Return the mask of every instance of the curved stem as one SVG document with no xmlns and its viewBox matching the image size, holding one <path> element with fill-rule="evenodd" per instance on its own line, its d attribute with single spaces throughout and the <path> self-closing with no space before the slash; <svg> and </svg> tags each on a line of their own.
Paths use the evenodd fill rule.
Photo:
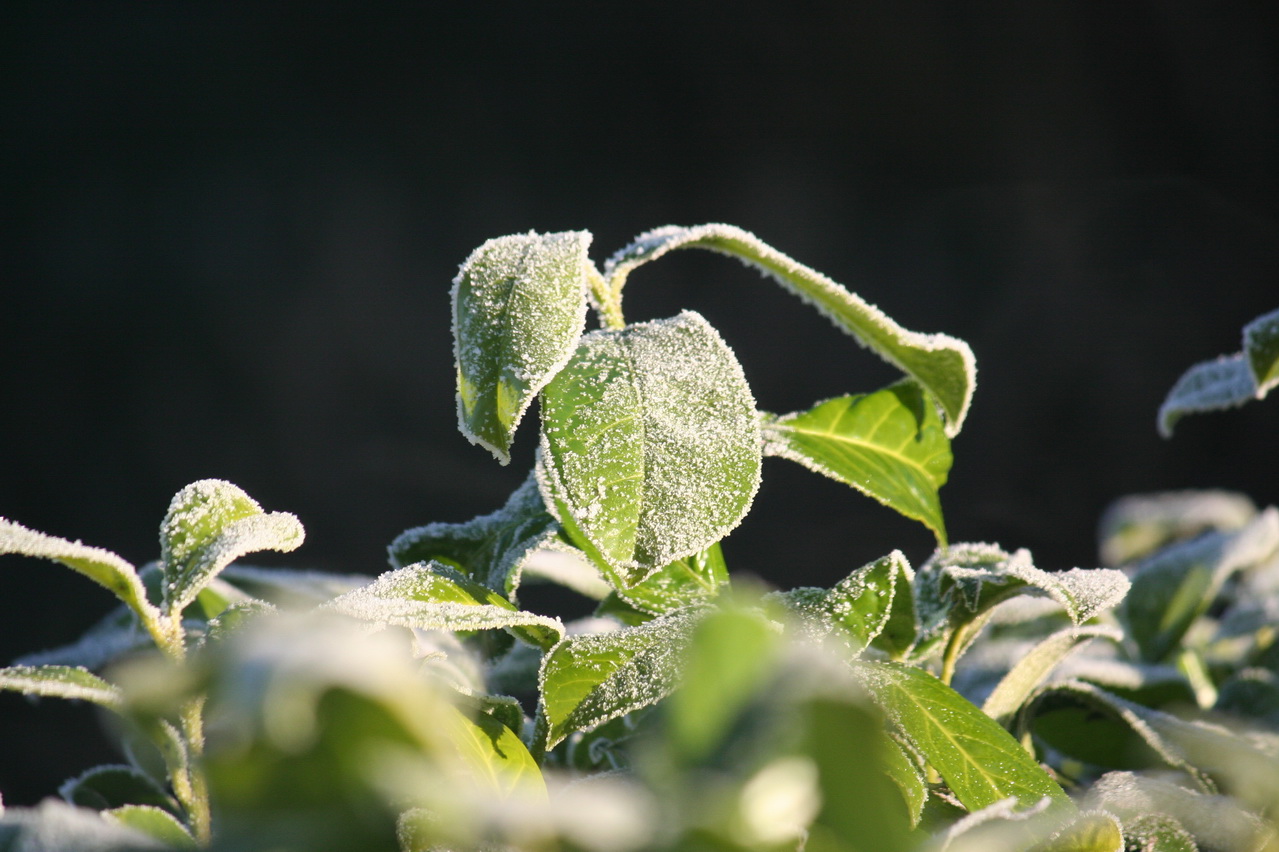
<svg viewBox="0 0 1279 852">
<path fill-rule="evenodd" d="M 618 330 L 624 328 L 626 324 L 622 313 L 620 287 L 615 290 L 610 289 L 607 282 L 593 265 L 588 262 L 587 271 L 591 301 L 599 318 L 602 327 L 609 329 Z"/>
</svg>

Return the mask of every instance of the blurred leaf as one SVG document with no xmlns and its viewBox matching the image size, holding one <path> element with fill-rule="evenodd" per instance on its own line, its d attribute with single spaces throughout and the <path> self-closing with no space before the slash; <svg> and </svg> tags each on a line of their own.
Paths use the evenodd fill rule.
<svg viewBox="0 0 1279 852">
<path fill-rule="evenodd" d="M 761 447 L 754 402 L 737 360 L 716 331 L 699 314 L 684 312 L 674 318 L 586 335 L 570 363 L 546 386 L 541 399 L 542 427 L 538 480 L 571 541 L 589 554 L 615 587 L 630 587 L 674 561 L 702 551 L 731 531 L 746 514 L 760 481 Z"/>
<path fill-rule="evenodd" d="M 218 577 L 251 597 L 285 608 L 308 608 L 317 606 L 369 582 L 369 576 L 360 574 L 342 574 L 281 568 L 265 568 L 234 564 L 223 569 Z"/>
<path fill-rule="evenodd" d="M 87 668 L 91 670 L 99 669 L 115 658 L 136 650 L 153 647 L 153 640 L 140 626 L 132 610 L 121 604 L 111 611 L 77 640 L 67 645 L 47 650 L 24 655 L 15 660 L 15 664 L 28 666 L 59 665 Z"/>
<path fill-rule="evenodd" d="M 56 561 L 82 574 L 110 591 L 136 613 L 140 614 L 149 608 L 144 590 L 135 567 L 114 553 L 30 530 L 4 518 L 0 518 L 0 554 L 16 554 Z"/>
<path fill-rule="evenodd" d="M 670 693 L 678 684 L 680 664 L 693 627 L 702 613 L 698 610 L 685 610 L 656 618 L 644 624 L 611 632 L 566 637 L 544 657 L 540 676 L 541 698 L 539 713 L 546 726 L 546 749 L 551 749 L 571 732 L 589 730 L 609 720 L 655 703 Z"/>
<path fill-rule="evenodd" d="M 851 395 L 828 400 L 807 411 L 767 419 L 764 424 L 765 453 L 781 456 L 853 487 L 901 514 L 924 523 L 944 546 L 946 534 L 938 490 L 946 482 L 952 462 L 950 444 L 936 410 L 914 381 L 906 381 L 869 395 Z"/>
<path fill-rule="evenodd" d="M 907 742 L 929 761 L 968 810 L 977 810 L 1009 797 L 1017 798 L 1022 807 L 1029 807 L 1045 797 L 1067 806 L 1070 801 L 1062 789 L 999 724 L 931 674 L 915 668 L 893 663 L 861 663 L 856 670 L 875 700 Z"/>
<path fill-rule="evenodd" d="M 117 765 L 105 765 L 93 768 L 63 783 L 59 789 L 59 795 L 71 804 L 96 810 L 102 810 L 129 805 L 146 805 L 162 808 L 177 814 L 179 806 L 172 796 L 160 788 L 150 776 L 131 766 Z"/>
<path fill-rule="evenodd" d="M 117 708 L 121 702 L 121 693 L 118 688 L 83 668 L 67 666 L 47 665 L 43 666 L 13 666 L 0 669 L 0 690 L 15 691 L 25 695 L 84 700 L 110 708 Z"/>
<path fill-rule="evenodd" d="M 1256 398 L 1262 398 L 1279 383 L 1279 309 L 1257 318 L 1244 327 L 1243 334 L 1244 351 L 1256 385 Z"/>
<path fill-rule="evenodd" d="M 1257 515 L 1256 505 L 1244 494 L 1218 490 L 1194 490 L 1126 496 L 1112 503 L 1105 511 L 1099 524 L 1100 553 L 1103 562 L 1112 567 L 1131 562 L 1175 542 L 1192 538 L 1208 531 L 1231 532 L 1244 526 Z"/>
<path fill-rule="evenodd" d="M 1100 626 L 1096 627 L 1073 627 L 1062 630 L 1043 640 L 1017 662 L 1000 681 L 987 698 L 981 709 L 1006 728 L 1010 726 L 1019 710 L 1057 665 L 1066 657 L 1095 638 L 1106 638 L 1116 642 L 1122 641 L 1123 633 L 1115 628 Z"/>
<path fill-rule="evenodd" d="M 301 524 L 294 515 L 280 512 L 265 514 L 259 505 L 238 487 L 222 480 L 201 480 L 185 487 L 174 496 L 160 530 L 161 555 L 164 568 L 164 605 L 170 615 L 181 613 L 213 578 L 234 560 L 249 553 L 264 550 L 290 551 L 301 545 L 304 535 Z"/>
<path fill-rule="evenodd" d="M 968 409 L 976 381 L 975 360 L 967 343 L 942 334 L 926 335 L 905 330 L 876 308 L 822 274 L 789 258 L 740 228 L 720 223 L 691 227 L 666 226 L 643 234 L 608 260 L 604 269 L 610 288 L 618 295 L 628 275 L 637 267 L 678 248 L 703 248 L 736 258 L 770 276 L 881 357 L 919 381 L 937 401 L 946 415 L 948 435 L 952 437 L 959 431 Z"/>
<path fill-rule="evenodd" d="M 1130 635 L 1140 648 L 1143 658 L 1152 661 L 1164 660 L 1174 652 L 1190 627 L 1212 604 L 1226 580 L 1234 573 L 1268 558 L 1279 546 L 1279 511 L 1271 507 L 1236 532 L 1209 534 L 1159 551 L 1139 564 L 1133 577 L 1133 591 L 1121 611 Z"/>
<path fill-rule="evenodd" d="M 452 289 L 454 345 L 457 371 L 459 429 L 469 440 L 490 450 L 501 463 L 507 465 L 514 432 L 533 398 L 568 362 L 585 327 L 587 304 L 588 231 L 539 234 L 532 232 L 489 240 L 474 251 L 462 266 Z"/>
<path fill-rule="evenodd" d="M 550 546 L 559 533 L 559 526 L 546 510 L 535 479 L 531 474 L 498 511 L 461 523 L 433 523 L 407 530 L 395 539 L 388 548 L 392 566 L 402 568 L 411 564 L 434 561 L 450 565 L 475 580 L 513 600 L 526 562 L 539 549 Z"/>
<path fill-rule="evenodd" d="M 1173 852 L 1202 847 L 1220 852 L 1250 852 L 1259 848 L 1262 832 L 1261 822 L 1225 796 L 1202 794 L 1164 780 L 1123 772 L 1111 772 L 1099 779 L 1090 789 L 1087 799 L 1090 805 L 1103 808 L 1120 819 L 1130 843 L 1144 842 L 1157 844 L 1148 848 Z"/>
<path fill-rule="evenodd" d="M 198 846 L 189 831 L 169 812 L 150 805 L 128 805 L 105 811 L 103 815 L 105 819 L 127 827 L 154 838 L 169 847 L 181 850 L 196 850 Z"/>
<path fill-rule="evenodd" d="M 172 850 L 170 846 L 134 829 L 104 819 L 98 812 L 71 806 L 55 799 L 46 799 L 34 808 L 7 808 L 0 819 L 0 849 L 4 852 L 142 852 L 146 850 Z"/>
<path fill-rule="evenodd" d="M 522 640 L 547 650 L 564 636 L 564 626 L 558 619 L 518 610 L 498 593 L 467 578 L 455 569 L 440 563 L 416 564 L 386 573 L 367 585 L 334 599 L 325 607 L 338 613 L 370 622 L 431 630 L 466 631 L 493 629 L 508 629 Z"/>
</svg>

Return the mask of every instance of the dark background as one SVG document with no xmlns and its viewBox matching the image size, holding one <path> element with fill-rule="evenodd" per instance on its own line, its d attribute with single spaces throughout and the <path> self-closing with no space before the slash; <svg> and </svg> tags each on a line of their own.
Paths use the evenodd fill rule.
<svg viewBox="0 0 1279 852">
<path fill-rule="evenodd" d="M 384 545 L 405 527 L 496 509 L 532 462 L 533 422 L 521 430 L 514 464 L 505 469 L 456 433 L 448 290 L 458 264 L 485 238 L 525 230 L 591 229 L 597 263 L 644 229 L 670 223 L 733 222 L 852 288 L 909 328 L 967 339 L 978 356 L 980 384 L 943 501 L 952 538 L 1030 547 L 1043 568 L 1095 565 L 1095 519 L 1111 499 L 1129 492 L 1210 485 L 1244 490 L 1262 504 L 1279 501 L 1276 402 L 1187 420 L 1164 442 L 1153 426 L 1164 393 L 1191 362 L 1238 350 L 1241 325 L 1279 304 L 1279 53 L 1274 2 L 859 2 L 597 2 L 360 4 L 14 3 L 0 34 L 3 217 L 0 319 L 0 514 L 37 529 L 109 548 L 140 564 L 157 556 L 156 531 L 171 494 L 195 478 L 229 478 L 265 505 L 299 514 L 309 539 L 298 553 L 255 562 L 375 574 L 384 568 Z M 762 407 L 779 412 L 890 382 L 894 374 L 788 295 L 723 257 L 685 252 L 636 273 L 627 292 L 631 320 L 699 309 L 736 349 Z M 897 546 L 917 564 L 931 551 L 928 532 L 847 489 L 780 460 L 769 460 L 754 511 L 725 545 L 731 567 L 787 585 L 830 582 Z M 71 773 L 112 757 L 86 708 L 0 696 L 0 790 L 10 805 L 34 801 Z M 0 658 L 71 639 L 111 604 L 107 593 L 59 566 L 8 556 L 0 560 Z"/>
</svg>

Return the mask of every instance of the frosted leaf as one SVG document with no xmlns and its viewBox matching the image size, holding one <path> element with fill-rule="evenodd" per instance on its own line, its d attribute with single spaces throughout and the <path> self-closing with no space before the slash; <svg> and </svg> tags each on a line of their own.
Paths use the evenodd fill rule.
<svg viewBox="0 0 1279 852">
<path fill-rule="evenodd" d="M 74 642 L 55 648 L 24 655 L 16 660 L 15 664 L 32 666 L 51 665 L 63 665 L 98 670 L 115 658 L 129 652 L 153 646 L 153 640 L 139 625 L 131 610 L 124 606 L 119 606 L 104 617 Z"/>
<path fill-rule="evenodd" d="M 560 530 L 554 518 L 547 512 L 534 477 L 530 475 L 499 510 L 462 523 L 437 522 L 407 530 L 395 539 L 388 548 L 391 565 L 398 568 L 432 560 L 453 566 L 471 578 L 514 600 L 526 562 L 540 549 L 555 547 Z"/>
<path fill-rule="evenodd" d="M 1279 385 L 1279 309 L 1257 318 L 1243 328 L 1243 351 L 1248 361 L 1256 386 L 1256 398 L 1261 400 L 1270 390 Z"/>
<path fill-rule="evenodd" d="M 1219 490 L 1189 490 L 1125 496 L 1113 503 L 1105 510 L 1099 524 L 1099 551 L 1104 564 L 1115 566 L 1130 562 L 1172 542 L 1187 539 L 1209 530 L 1232 531 L 1242 527 L 1256 515 L 1257 510 L 1252 500 L 1243 494 Z"/>
<path fill-rule="evenodd" d="M 368 622 L 430 630 L 467 631 L 509 628 L 514 635 L 539 647 L 550 648 L 566 633 L 559 619 L 518 610 L 505 599 L 490 589 L 468 579 L 451 567 L 438 563 L 423 563 L 385 573 L 368 585 L 334 599 L 325 608 Z"/>
<path fill-rule="evenodd" d="M 134 767 L 126 765 L 103 765 L 92 768 L 65 782 L 59 788 L 58 793 L 67 803 L 97 810 L 129 804 L 147 804 L 174 810 L 178 807 L 176 801 L 149 776 Z"/>
<path fill-rule="evenodd" d="M 172 846 L 131 828 L 111 822 L 93 810 L 75 807 L 51 798 L 32 808 L 10 808 L 4 811 L 0 827 L 0 841 L 4 841 L 6 852 L 113 852 L 141 852 L 145 850 L 173 850 Z"/>
<path fill-rule="evenodd" d="M 1105 638 L 1118 643 L 1123 639 L 1122 631 L 1108 627 L 1071 627 L 1053 634 L 1022 655 L 988 696 L 982 706 L 983 711 L 1002 725 L 1008 727 L 1019 709 L 1065 658 L 1096 638 Z"/>
<path fill-rule="evenodd" d="M 149 608 L 144 590 L 135 567 L 113 552 L 33 531 L 5 518 L 0 518 L 0 554 L 16 554 L 56 561 L 80 573 L 109 590 L 134 611 L 140 613 Z"/>
<path fill-rule="evenodd" d="M 1161 550 L 1137 565 L 1133 578 L 1133 591 L 1122 611 L 1130 634 L 1147 660 L 1158 661 L 1172 653 L 1195 620 L 1204 613 L 1216 598 L 1225 582 L 1232 574 L 1269 560 L 1279 549 L 1279 511 L 1271 506 L 1242 528 L 1232 533 L 1212 533 Z"/>
<path fill-rule="evenodd" d="M 605 722 L 655 703 L 670 693 L 678 685 L 681 665 L 693 627 L 702 614 L 702 610 L 686 610 L 653 619 L 640 626 L 608 632 L 571 636 L 562 641 L 544 657 L 539 678 L 540 705 L 539 712 L 547 727 L 546 747 L 548 751 L 572 732 L 591 730 Z"/>
<path fill-rule="evenodd" d="M 546 386 L 541 400 L 542 431 L 537 473 L 542 494 L 573 542 L 587 552 L 616 586 L 630 586 L 674 561 L 703 550 L 735 528 L 747 512 L 760 483 L 761 443 L 754 402 L 737 360 L 717 332 L 697 313 L 685 312 L 673 318 L 587 334 L 571 362 Z"/>
<path fill-rule="evenodd" d="M 856 570 L 829 590 L 803 588 L 780 594 L 776 597 L 798 617 L 801 635 L 820 640 L 830 636 L 842 643 L 851 655 L 857 656 L 881 633 L 888 621 L 894 600 L 897 577 L 910 564 L 899 550 Z"/>
<path fill-rule="evenodd" d="M 939 404 L 945 414 L 947 435 L 953 437 L 960 429 L 968 411 L 976 380 L 975 359 L 967 343 L 943 334 L 921 334 L 904 329 L 878 309 L 824 275 L 788 257 L 742 229 L 726 224 L 709 224 L 692 227 L 669 226 L 649 231 L 615 254 L 605 265 L 605 274 L 614 293 L 619 293 L 626 278 L 633 269 L 678 248 L 703 248 L 735 258 L 775 279 L 779 284 L 821 312 L 838 327 L 871 350 L 921 383 Z"/>
<path fill-rule="evenodd" d="M 1171 437 L 1175 424 L 1186 414 L 1228 409 L 1241 406 L 1255 397 L 1257 389 L 1253 376 L 1242 353 L 1195 365 L 1188 369 L 1174 385 L 1159 409 L 1158 419 L 1159 433 L 1166 438 Z"/>
<path fill-rule="evenodd" d="M 677 560 L 653 573 L 640 582 L 627 588 L 619 588 L 614 592 L 621 600 L 645 613 L 657 615 L 675 611 L 684 607 L 708 603 L 716 599 L 729 581 L 729 574 L 719 544 L 715 543 L 705 550 Z"/>
<path fill-rule="evenodd" d="M 765 454 L 785 457 L 810 469 L 851 486 L 887 506 L 930 527 L 942 545 L 947 541 L 938 491 L 946 482 L 952 462 L 950 444 L 934 406 L 926 400 L 917 382 L 905 381 L 873 394 L 838 397 L 821 403 L 808 411 L 788 414 L 764 422 Z"/>
<path fill-rule="evenodd" d="M 584 329 L 587 299 L 590 233 L 583 231 L 540 235 L 532 232 L 489 240 L 474 251 L 461 267 L 452 291 L 453 329 L 457 372 L 459 429 L 469 440 L 490 450 L 502 464 L 507 464 L 514 432 L 533 398 L 569 360 Z"/>
<path fill-rule="evenodd" d="M 603 600 L 611 592 L 611 588 L 586 554 L 557 537 L 538 550 L 531 552 L 522 564 L 522 576 L 529 581 L 542 580 L 564 586 L 592 600 Z"/>
<path fill-rule="evenodd" d="M 1256 817 L 1239 807 L 1236 801 L 1226 796 L 1202 794 L 1163 780 L 1123 771 L 1106 773 L 1092 785 L 1086 798 L 1089 804 L 1115 814 L 1121 821 L 1127 833 L 1148 834 L 1157 827 L 1149 821 L 1149 817 L 1161 817 L 1182 828 L 1207 848 L 1217 850 L 1255 850 L 1262 835 L 1262 826 Z M 1161 833 L 1168 832 L 1168 826 Z"/>
<path fill-rule="evenodd" d="M 109 823 L 130 828 L 162 842 L 172 849 L 194 852 L 200 848 L 186 827 L 171 812 L 152 805 L 127 804 L 123 806 L 103 811 L 102 816 Z"/>
<path fill-rule="evenodd" d="M 220 579 L 250 596 L 286 608 L 313 607 L 368 583 L 369 576 L 357 574 L 338 574 L 329 572 L 257 567 L 239 564 L 227 566 L 219 575 Z"/>
<path fill-rule="evenodd" d="M 265 550 L 286 552 L 296 549 L 303 542 L 304 532 L 296 516 L 282 512 L 264 513 L 260 506 L 242 490 L 227 481 L 209 479 L 199 481 L 185 487 L 174 496 L 160 530 L 164 606 L 169 614 L 174 615 L 185 609 L 206 585 L 234 560 L 249 553 Z"/>
<path fill-rule="evenodd" d="M 1029 849 L 1039 852 L 1125 852 L 1125 838 L 1119 822 L 1110 814 L 1100 811 L 1091 811 L 1073 815 L 1048 809 L 1044 806 L 1018 811 L 1011 800 L 1005 800 L 961 818 L 933 844 L 925 847 L 930 852 L 1025 852 Z"/>
<path fill-rule="evenodd" d="M 47 665 L 43 666 L 12 666 L 0 669 L 0 690 L 13 691 L 26 695 L 89 701 L 107 707 L 117 707 L 121 702 L 121 694 L 118 688 L 82 667 Z"/>
</svg>

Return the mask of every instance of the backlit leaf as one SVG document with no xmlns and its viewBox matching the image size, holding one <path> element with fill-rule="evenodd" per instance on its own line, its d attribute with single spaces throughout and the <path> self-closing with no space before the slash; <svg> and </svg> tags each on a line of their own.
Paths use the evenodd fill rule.
<svg viewBox="0 0 1279 852">
<path fill-rule="evenodd" d="M 109 590 L 135 612 L 140 613 L 149 606 L 144 589 L 134 566 L 113 552 L 33 531 L 6 519 L 0 517 L 0 554 L 17 554 L 60 562 L 85 576 Z"/>
<path fill-rule="evenodd" d="M 925 398 L 918 383 L 903 382 L 873 394 L 846 396 L 828 400 L 805 412 L 791 413 L 764 422 L 765 453 L 781 456 L 851 486 L 904 515 L 925 524 L 943 545 L 947 539 L 938 492 L 947 479 L 952 461 L 950 444 L 934 406 Z"/>
<path fill-rule="evenodd" d="M 1272 389 L 1279 384 L 1279 309 L 1257 318 L 1243 328 L 1243 352 L 1247 359 L 1256 385 L 1255 395 L 1258 399 L 1262 398 Z"/>
<path fill-rule="evenodd" d="M 540 675 L 541 699 L 540 713 L 547 727 L 546 748 L 550 749 L 572 732 L 589 730 L 612 719 L 656 703 L 670 693 L 678 683 L 680 665 L 693 627 L 701 612 L 686 610 L 657 618 L 638 626 L 610 632 L 566 637 L 544 657 Z"/>
<path fill-rule="evenodd" d="M 1022 657 L 1000 681 L 983 704 L 982 710 L 1006 728 L 1010 726 L 1017 712 L 1060 662 L 1072 653 L 1095 638 L 1107 638 L 1119 643 L 1123 638 L 1122 632 L 1110 627 L 1071 627 L 1049 636 Z"/>
<path fill-rule="evenodd" d="M 961 429 L 976 383 L 976 363 L 970 348 L 962 341 L 943 334 L 922 334 L 905 330 L 877 308 L 820 273 L 788 257 L 742 229 L 724 224 L 709 224 L 692 227 L 667 226 L 642 234 L 630 245 L 617 252 L 604 266 L 611 290 L 619 294 L 627 276 L 635 268 L 678 248 L 703 248 L 735 258 L 769 276 L 830 319 L 841 330 L 918 381 L 940 405 L 946 417 L 946 434 L 952 437 Z"/>
<path fill-rule="evenodd" d="M 453 325 L 457 373 L 459 428 L 469 440 L 488 449 L 506 465 L 514 432 L 533 398 L 570 359 L 586 324 L 589 232 L 531 233 L 491 239 L 475 250 L 461 267 L 452 291 Z"/>
<path fill-rule="evenodd" d="M 220 480 L 201 480 L 185 487 L 174 496 L 160 530 L 161 555 L 164 574 L 164 604 L 170 614 L 180 613 L 219 572 L 236 559 L 249 553 L 266 550 L 287 552 L 297 548 L 305 537 L 302 527 L 295 515 L 282 512 L 265 513 L 258 504 L 236 485 Z"/>
<path fill-rule="evenodd" d="M 746 513 L 760 482 L 760 433 L 753 400 L 738 362 L 719 335 L 697 313 L 685 312 L 670 319 L 588 334 L 570 362 L 544 390 L 541 405 L 543 428 L 537 474 L 542 491 L 574 543 L 587 552 L 616 586 L 629 587 L 674 561 L 706 549 L 736 527 Z"/>
<path fill-rule="evenodd" d="M 134 830 L 154 838 L 171 848 L 179 850 L 196 850 L 198 846 L 191 834 L 171 813 L 151 805 L 128 805 L 104 811 L 103 817 L 107 820 Z"/>
<path fill-rule="evenodd" d="M 1008 798 L 1016 798 L 1022 807 L 1031 807 L 1045 797 L 1062 806 L 1070 807 L 1070 801 L 1063 790 L 1000 725 L 937 678 L 921 669 L 894 663 L 863 663 L 856 668 L 859 676 L 898 733 L 936 769 L 956 796 L 971 812 Z"/>
<path fill-rule="evenodd" d="M 334 599 L 325 607 L 344 615 L 371 622 L 432 630 L 467 631 L 490 629 L 509 629 L 522 639 L 539 647 L 550 648 L 564 635 L 564 627 L 558 619 L 518 610 L 503 597 L 487 587 L 468 579 L 451 567 L 438 563 L 424 563 L 385 573 L 367 585 Z"/>
<path fill-rule="evenodd" d="M 12 666 L 0 669 L 0 690 L 15 691 L 25 695 L 62 698 L 88 701 L 108 707 L 118 707 L 121 701 L 121 694 L 118 688 L 83 668 L 67 666 L 46 665 L 42 666 Z"/>
</svg>

